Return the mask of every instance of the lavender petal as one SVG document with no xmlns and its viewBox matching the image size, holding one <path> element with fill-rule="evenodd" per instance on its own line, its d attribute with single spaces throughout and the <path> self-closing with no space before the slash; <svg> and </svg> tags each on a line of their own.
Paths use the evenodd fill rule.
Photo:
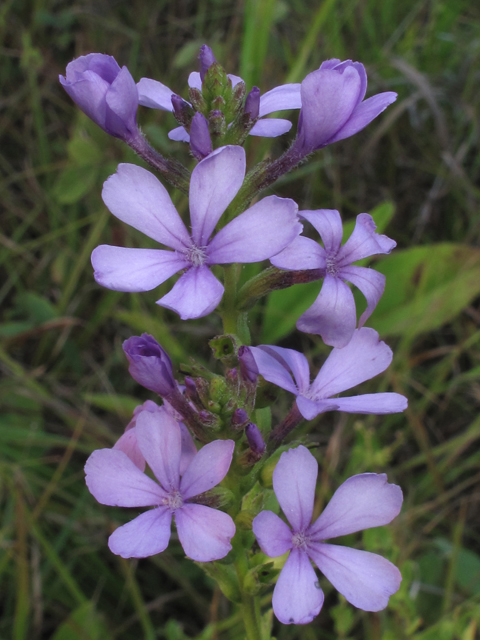
<svg viewBox="0 0 480 640">
<path fill-rule="evenodd" d="M 172 129 L 168 134 L 168 138 L 174 141 L 190 142 L 190 137 L 188 133 L 183 126 Z"/>
<path fill-rule="evenodd" d="M 390 393 L 381 393 L 367 394 L 342 398 L 335 398 L 336 410 L 350 413 L 369 414 L 375 414 L 379 415 L 402 412 L 407 408 L 408 404 L 407 398 L 400 394 L 388 392 Z M 332 403 L 330 400 L 325 402 Z"/>
<path fill-rule="evenodd" d="M 253 519 L 252 527 L 258 543 L 263 552 L 270 557 L 277 557 L 282 555 L 292 548 L 292 533 L 290 529 L 282 519 L 271 511 L 262 511 Z"/>
<path fill-rule="evenodd" d="M 273 487 L 280 506 L 291 525 L 294 532 L 304 531 L 310 524 L 313 511 L 318 465 L 313 455 L 301 444 L 300 446 L 282 453 L 273 473 Z"/>
<path fill-rule="evenodd" d="M 164 507 L 158 507 L 142 514 L 130 522 L 116 529 L 109 539 L 108 544 L 110 549 L 114 554 L 119 555 L 124 558 L 142 558 L 151 556 L 160 553 L 166 549 L 170 539 L 172 514 L 168 508 Z"/>
<path fill-rule="evenodd" d="M 106 102 L 107 106 L 105 124 L 105 128 L 110 134 L 126 140 L 129 134 L 133 135 L 137 130 L 136 115 L 138 104 L 138 95 L 135 83 L 128 69 L 124 66 L 120 71 L 110 86 L 106 94 Z"/>
<path fill-rule="evenodd" d="M 180 489 L 183 499 L 186 500 L 211 489 L 222 481 L 229 469 L 232 459 L 235 444 L 233 440 L 216 440 L 203 446 L 193 458 L 189 466 L 186 470 L 181 480 Z"/>
<path fill-rule="evenodd" d="M 355 266 L 344 267 L 340 270 L 339 275 L 353 284 L 360 289 L 367 301 L 367 308 L 362 314 L 358 322 L 359 328 L 362 327 L 373 312 L 384 292 L 386 279 L 384 275 L 372 269 Z"/>
<path fill-rule="evenodd" d="M 291 372 L 297 385 L 299 393 L 303 393 L 308 390 L 310 382 L 309 364 L 305 356 L 301 353 L 295 350 L 269 345 L 260 345 L 260 349 L 277 360 L 286 370 Z"/>
<path fill-rule="evenodd" d="M 332 584 L 351 604 L 365 611 L 380 611 L 386 607 L 390 596 L 398 591 L 401 581 L 400 571 L 391 563 L 379 555 L 346 547 L 320 543 L 309 549 L 308 553 L 317 566 Z"/>
<path fill-rule="evenodd" d="M 273 610 L 278 620 L 284 624 L 306 624 L 312 621 L 319 613 L 323 605 L 324 595 L 319 585 L 318 579 L 306 553 L 298 549 L 293 549 L 290 554 L 282 570 L 275 586 L 272 601 Z"/>
<path fill-rule="evenodd" d="M 253 357 L 256 365 L 258 369 L 258 373 L 263 376 L 266 380 L 296 395 L 298 394 L 298 390 L 292 379 L 292 378 L 287 369 L 275 358 L 264 350 L 257 347 L 250 347 L 249 350 Z"/>
<path fill-rule="evenodd" d="M 314 401 L 299 395 L 296 400 L 297 407 L 303 417 L 307 420 L 311 420 L 321 413 L 338 409 L 337 398 L 330 400 Z"/>
<path fill-rule="evenodd" d="M 274 118 L 258 120 L 249 132 L 249 135 L 264 137 L 277 137 L 286 133 L 292 128 L 292 124 L 289 120 Z"/>
<path fill-rule="evenodd" d="M 299 109 L 302 107 L 301 98 L 301 87 L 300 82 L 278 86 L 260 96 L 260 103 L 259 118 L 274 112 L 284 110 Z"/>
<path fill-rule="evenodd" d="M 208 562 L 220 559 L 226 556 L 232 547 L 230 541 L 235 533 L 235 525 L 231 517 L 225 513 L 199 504 L 184 504 L 182 508 L 176 511 L 175 516 L 179 539 L 187 556 L 199 562 Z"/>
<path fill-rule="evenodd" d="M 186 470 L 192 461 L 194 457 L 197 453 L 197 450 L 193 439 L 188 429 L 183 422 L 179 422 L 181 433 L 181 455 L 180 464 L 179 468 L 180 476 L 183 476 Z"/>
<path fill-rule="evenodd" d="M 145 460 L 138 446 L 135 427 L 126 431 L 117 441 L 112 448 L 114 450 L 119 450 L 126 454 L 129 458 L 142 473 L 145 469 Z"/>
<path fill-rule="evenodd" d="M 292 241 L 285 249 L 270 259 L 271 264 L 278 268 L 286 270 L 309 269 L 325 269 L 326 263 L 325 252 L 322 246 L 317 242 L 309 238 L 303 236 L 299 236 Z"/>
<path fill-rule="evenodd" d="M 326 255 L 334 255 L 339 251 L 343 236 L 343 227 L 340 215 L 337 210 L 322 209 L 318 210 L 306 210 L 300 212 L 300 217 L 308 220 L 321 236 L 325 249 Z"/>
<path fill-rule="evenodd" d="M 394 92 L 384 92 L 371 97 L 357 105 L 351 116 L 347 122 L 328 142 L 331 143 L 350 137 L 363 129 L 391 104 L 396 101 L 398 95 Z"/>
<path fill-rule="evenodd" d="M 369 214 L 363 213 L 357 216 L 356 223 L 353 233 L 338 253 L 338 265 L 340 268 L 347 266 L 356 261 L 377 254 L 388 254 L 396 246 L 396 242 L 384 235 L 376 234 L 376 226 L 372 218 Z"/>
<path fill-rule="evenodd" d="M 150 108 L 173 112 L 171 97 L 174 93 L 171 89 L 159 82 L 148 78 L 141 78 L 137 85 L 139 104 Z"/>
<path fill-rule="evenodd" d="M 209 268 L 205 266 L 191 268 L 178 280 L 170 292 L 157 301 L 157 304 L 172 310 L 179 314 L 182 320 L 192 319 L 202 317 L 207 315 L 217 307 L 223 295 L 224 287 L 211 272 Z"/>
</svg>

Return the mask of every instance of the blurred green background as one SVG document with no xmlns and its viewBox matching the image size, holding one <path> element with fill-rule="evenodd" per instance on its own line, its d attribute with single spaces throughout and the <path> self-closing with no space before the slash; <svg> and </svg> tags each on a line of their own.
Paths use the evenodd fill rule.
<svg viewBox="0 0 480 640">
<path fill-rule="evenodd" d="M 384 417 L 326 414 L 310 425 L 320 467 L 318 510 L 347 476 L 364 471 L 385 472 L 405 490 L 404 509 L 393 525 L 352 537 L 350 542 L 388 557 L 401 568 L 404 582 L 386 610 L 377 614 L 360 612 L 349 605 L 321 578 L 327 601 L 317 620 L 304 627 L 274 626 L 278 640 L 351 639 L 475 640 L 480 626 L 480 300 L 480 5 L 470 0 L 280 0 L 120 1 L 4 0 L 0 7 L 0 209 L 0 373 L 0 638 L 19 640 L 238 639 L 243 637 L 240 615 L 173 540 L 167 552 L 135 563 L 112 555 L 105 544 L 109 533 L 133 514 L 98 505 L 85 488 L 82 466 L 92 449 L 112 445 L 122 432 L 135 405 L 152 396 L 129 378 L 120 343 L 131 335 L 149 331 L 168 349 L 176 365 L 193 355 L 213 367 L 206 342 L 222 328 L 217 315 L 186 324 L 154 303 L 162 291 L 135 295 L 102 290 L 93 280 L 89 254 L 98 243 L 151 246 L 149 240 L 114 219 L 101 201 L 101 185 L 121 161 L 140 162 L 125 146 L 101 131 L 76 108 L 57 82 L 71 58 L 91 52 L 109 53 L 129 69 L 137 82 L 142 76 L 156 78 L 184 96 L 199 46 L 207 42 L 226 69 L 265 91 L 286 81 L 299 81 L 328 57 L 363 61 L 369 76 L 368 95 L 385 90 L 397 90 L 399 100 L 360 134 L 325 149 L 274 186 L 273 193 L 294 198 L 302 208 L 338 208 L 346 221 L 365 211 L 372 212 L 381 231 L 398 241 L 398 249 L 375 266 L 387 275 L 387 291 L 370 323 L 395 350 L 394 362 L 384 376 L 363 386 L 365 390 L 394 390 L 409 396 L 410 408 L 404 415 Z M 253 344 L 272 341 L 303 350 L 317 367 L 327 352 L 319 339 L 294 331 L 295 320 L 318 294 L 316 282 L 273 295 L 254 310 L 251 323 Z M 165 133 L 175 125 L 171 114 L 139 108 L 138 120 L 155 147 L 192 165 L 186 145 L 169 141 Z M 274 140 L 250 139 L 246 146 L 250 163 L 282 152 L 290 136 Z M 187 213 L 189 204 L 182 195 L 172 194 L 180 212 Z M 277 420 L 288 406 L 287 397 L 275 407 Z"/>
</svg>

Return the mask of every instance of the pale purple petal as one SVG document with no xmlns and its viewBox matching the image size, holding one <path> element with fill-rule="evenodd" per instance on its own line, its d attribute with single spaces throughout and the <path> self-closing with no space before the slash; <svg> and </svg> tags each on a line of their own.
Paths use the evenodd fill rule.
<svg viewBox="0 0 480 640">
<path fill-rule="evenodd" d="M 357 105 L 351 116 L 346 123 L 328 142 L 331 143 L 347 138 L 355 134 L 364 128 L 391 104 L 398 98 L 396 92 L 384 92 L 371 97 Z"/>
<path fill-rule="evenodd" d="M 281 508 L 291 525 L 294 532 L 304 531 L 310 524 L 313 511 L 318 465 L 314 457 L 305 446 L 301 445 L 295 449 L 290 449 L 282 454 L 273 473 L 273 488 Z"/>
<path fill-rule="evenodd" d="M 339 276 L 350 282 L 360 289 L 367 301 L 367 307 L 360 317 L 358 324 L 359 328 L 363 326 L 366 321 L 374 311 L 384 291 L 386 279 L 384 275 L 372 269 L 355 266 L 350 266 L 341 268 Z"/>
<path fill-rule="evenodd" d="M 184 127 L 180 126 L 170 130 L 168 134 L 168 138 L 174 141 L 187 142 L 187 144 L 190 140 L 190 136 Z"/>
<path fill-rule="evenodd" d="M 350 477 L 337 489 L 329 503 L 320 516 L 310 528 L 308 534 L 318 542 L 328 539 L 350 534 L 373 527 L 382 526 L 391 522 L 400 512 L 403 500 L 403 495 L 399 486 L 388 483 L 386 474 L 365 473 Z"/>
<path fill-rule="evenodd" d="M 286 133 L 292 128 L 292 123 L 286 119 L 269 118 L 257 121 L 250 131 L 249 135 L 264 137 L 277 137 Z"/>
<path fill-rule="evenodd" d="M 377 254 L 388 254 L 396 246 L 396 242 L 384 235 L 376 234 L 376 226 L 372 218 L 369 214 L 364 213 L 357 215 L 356 224 L 353 233 L 340 250 L 338 254 L 338 267 L 347 266 L 356 261 Z"/>
<path fill-rule="evenodd" d="M 157 304 L 172 310 L 179 314 L 182 320 L 192 319 L 202 317 L 207 315 L 217 307 L 223 295 L 224 287 L 211 272 L 209 268 L 205 266 L 190 268 L 176 283 L 170 292 L 157 301 Z"/>
<path fill-rule="evenodd" d="M 141 78 L 137 85 L 139 104 L 151 108 L 164 110 L 173 112 L 171 97 L 174 93 L 171 89 L 159 82 L 148 78 Z"/>
<path fill-rule="evenodd" d="M 75 65 L 82 58 L 78 58 L 67 65 L 66 78 L 59 76 L 60 82 L 68 94 L 77 104 L 85 114 L 101 127 L 105 129 L 106 105 L 106 95 L 110 83 L 101 77 L 95 72 L 88 69 L 81 73 L 77 73 L 73 74 L 70 70 L 71 65 Z M 91 55 L 101 55 L 99 54 L 88 54 Z"/>
<path fill-rule="evenodd" d="M 275 267 L 282 269 L 289 270 L 325 269 L 326 264 L 325 253 L 323 247 L 313 240 L 303 236 L 299 236 L 282 251 L 269 260 Z"/>
<path fill-rule="evenodd" d="M 158 484 L 141 472 L 124 452 L 111 449 L 95 450 L 90 456 L 85 464 L 86 482 L 88 489 L 100 504 L 112 506 L 133 507 L 153 506 L 160 504 L 166 496 L 165 492 Z"/>
<path fill-rule="evenodd" d="M 232 88 L 234 87 L 241 82 L 243 82 L 243 79 L 240 77 L 233 74 L 227 74 L 227 77 L 231 80 L 232 84 Z"/>
<path fill-rule="evenodd" d="M 173 251 L 149 249 L 117 247 L 108 245 L 101 245 L 92 252 L 91 260 L 94 271 L 94 277 L 97 283 L 109 289 L 127 292 L 142 292 L 151 290 L 155 288 L 179 271 L 189 266 L 182 256 Z"/>
<path fill-rule="evenodd" d="M 324 145 L 343 127 L 350 117 L 357 103 L 361 85 L 360 77 L 357 70 L 352 67 L 348 67 L 341 74 L 336 70 L 318 70 L 308 74 L 301 84 L 302 116 L 302 122 L 299 134 L 299 142 L 307 153 Z"/>
<path fill-rule="evenodd" d="M 290 554 L 280 574 L 275 587 L 272 600 L 273 611 L 280 622 L 284 624 L 306 624 L 312 621 L 319 613 L 323 605 L 324 595 L 320 587 L 317 576 L 305 552 L 298 549 L 293 549 Z"/>
<path fill-rule="evenodd" d="M 183 422 L 179 422 L 181 433 L 181 456 L 179 470 L 181 476 L 182 476 L 192 461 L 193 457 L 198 453 L 193 439 L 188 429 Z M 170 413 L 170 411 L 176 413 L 174 409 L 170 405 L 166 406 L 169 403 L 165 403 L 166 410 Z"/>
<path fill-rule="evenodd" d="M 181 251 L 191 245 L 191 239 L 186 228 L 172 202 L 166 189 L 152 173 L 139 166 L 131 164 L 119 164 L 117 173 L 109 177 L 103 186 L 102 197 L 109 210 L 119 219 L 145 234 L 149 237 L 167 246 Z"/>
<path fill-rule="evenodd" d="M 180 491 L 184 500 L 186 500 L 211 489 L 222 481 L 229 469 L 232 459 L 235 444 L 233 440 L 216 440 L 203 446 L 193 458 L 189 466 L 186 470 L 181 480 L 180 487 Z"/>
<path fill-rule="evenodd" d="M 261 261 L 277 254 L 296 238 L 303 228 L 298 221 L 297 214 L 298 208 L 294 200 L 270 196 L 258 202 L 229 223 L 215 235 L 208 247 L 207 253 L 210 264 L 248 263 Z"/>
<path fill-rule="evenodd" d="M 107 108 L 105 116 L 105 128 L 111 134 L 123 138 L 137 131 L 136 116 L 138 101 L 137 89 L 134 80 L 127 68 L 124 65 L 110 86 L 106 94 L 106 100 Z"/>
<path fill-rule="evenodd" d="M 341 218 L 338 210 L 319 209 L 321 210 L 308 210 L 299 212 L 300 217 L 308 220 L 321 236 L 327 255 L 335 255 L 340 248 L 343 236 L 343 227 Z"/>
<path fill-rule="evenodd" d="M 167 548 L 170 538 L 172 513 L 167 507 L 159 507 L 142 514 L 130 522 L 116 529 L 113 534 L 109 537 L 108 546 L 113 553 L 124 558 L 142 558 L 151 556 L 159 553 L 163 551 Z"/>
<path fill-rule="evenodd" d="M 165 409 L 162 413 L 158 412 L 154 414 L 146 411 L 140 413 L 137 419 L 136 429 L 138 445 L 147 463 L 162 486 L 167 492 L 178 490 L 180 482 L 179 470 L 181 453 L 181 433 L 179 425 Z"/>
<path fill-rule="evenodd" d="M 192 231 L 192 236 L 196 244 L 201 247 L 206 246 L 211 235 L 220 217 L 236 195 L 242 184 L 245 176 L 246 162 L 244 148 L 237 146 L 227 146 L 216 150 L 198 164 L 192 172 L 190 184 L 190 207 Z"/>
<path fill-rule="evenodd" d="M 207 119 L 200 112 L 196 112 L 192 120 L 190 130 L 190 143 L 192 154 L 196 159 L 201 160 L 208 156 L 212 151 L 212 143 L 209 131 L 209 125 Z"/>
<path fill-rule="evenodd" d="M 283 110 L 300 109 L 302 105 L 301 100 L 301 87 L 300 83 L 295 83 L 278 86 L 260 96 L 260 108 L 259 117 L 262 117 L 273 112 Z"/>
<path fill-rule="evenodd" d="M 355 331 L 351 340 L 347 346 L 342 349 L 334 348 L 313 383 L 311 389 L 317 399 L 329 398 L 341 392 L 351 388 L 383 372 L 391 362 L 393 354 L 388 345 L 379 339 L 379 335 L 374 329 L 364 327 Z"/>
<path fill-rule="evenodd" d="M 253 519 L 252 527 L 258 543 L 263 552 L 270 557 L 277 557 L 282 555 L 292 548 L 292 532 L 285 522 L 278 517 L 277 515 L 270 511 L 262 511 Z"/>
<path fill-rule="evenodd" d="M 333 69 L 339 65 L 343 62 L 339 59 L 332 58 L 322 62 L 319 68 L 319 69 L 324 70 Z M 349 62 L 351 61 L 347 61 L 345 62 Z"/>
<path fill-rule="evenodd" d="M 297 406 L 302 416 L 307 420 L 311 420 L 321 413 L 338 409 L 337 399 L 331 400 L 327 400 L 313 401 L 304 396 L 298 395 L 296 402 Z"/>
<path fill-rule="evenodd" d="M 319 544 L 309 550 L 308 553 L 317 566 L 332 584 L 351 604 L 365 611 L 380 611 L 386 607 L 390 596 L 398 591 L 402 578 L 399 570 L 387 560 L 376 554 L 345 547 L 327 544 Z"/>
<path fill-rule="evenodd" d="M 124 452 L 140 471 L 145 471 L 145 460 L 138 446 L 135 427 L 132 428 L 127 430 L 116 442 L 113 447 L 114 450 L 118 450 Z"/>
<path fill-rule="evenodd" d="M 255 347 L 250 347 L 250 351 L 254 359 L 258 369 L 258 373 L 264 377 L 268 381 L 296 395 L 299 393 L 297 388 L 288 370 L 275 358 L 262 349 Z"/>
<path fill-rule="evenodd" d="M 350 288 L 342 280 L 327 273 L 324 280 L 320 293 L 313 305 L 298 319 L 296 326 L 300 331 L 320 335 L 326 344 L 340 349 L 346 346 L 351 338 L 356 326 L 356 312 L 354 298 Z"/>
<path fill-rule="evenodd" d="M 379 415 L 402 412 L 407 408 L 408 404 L 407 398 L 397 393 L 386 392 L 382 393 L 367 394 L 356 396 L 341 398 L 335 398 L 334 403 L 337 405 L 334 410 L 350 413 L 371 414 L 375 414 Z M 332 400 L 323 402 L 331 404 Z"/>
<path fill-rule="evenodd" d="M 235 533 L 235 525 L 231 517 L 223 512 L 203 505 L 193 504 L 184 504 L 182 508 L 176 511 L 175 517 L 179 539 L 186 555 L 190 558 L 199 562 L 208 562 L 220 559 L 226 556 L 232 547 L 230 541 Z"/>
<path fill-rule="evenodd" d="M 188 84 L 190 88 L 194 88 L 200 90 L 201 92 L 202 88 L 202 82 L 201 77 L 199 72 L 191 72 L 188 78 Z"/>
<path fill-rule="evenodd" d="M 310 374 L 308 361 L 304 355 L 296 350 L 268 345 L 262 345 L 257 347 L 274 358 L 286 369 L 291 371 L 298 388 L 298 393 L 303 393 L 307 391 L 310 385 Z"/>
</svg>

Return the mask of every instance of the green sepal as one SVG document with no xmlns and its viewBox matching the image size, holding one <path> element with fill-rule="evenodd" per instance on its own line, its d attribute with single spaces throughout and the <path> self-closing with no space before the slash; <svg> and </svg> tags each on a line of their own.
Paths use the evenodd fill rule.
<svg viewBox="0 0 480 640">
<path fill-rule="evenodd" d="M 268 562 L 263 564 L 255 566 L 249 570 L 245 576 L 243 584 L 245 591 L 251 595 L 257 595 L 268 588 L 279 574 L 280 570 L 275 568 L 273 562 Z"/>
<path fill-rule="evenodd" d="M 224 335 L 216 336 L 212 339 L 208 343 L 213 352 L 213 356 L 224 363 L 228 366 L 232 365 L 238 353 L 238 349 L 241 344 L 238 339 L 234 334 L 226 334 Z"/>
<path fill-rule="evenodd" d="M 197 562 L 196 564 L 211 578 L 217 583 L 220 589 L 227 599 L 238 604 L 242 602 L 240 589 L 237 575 L 235 570 L 231 565 L 221 564 L 218 562 L 211 562 L 201 563 Z"/>
</svg>

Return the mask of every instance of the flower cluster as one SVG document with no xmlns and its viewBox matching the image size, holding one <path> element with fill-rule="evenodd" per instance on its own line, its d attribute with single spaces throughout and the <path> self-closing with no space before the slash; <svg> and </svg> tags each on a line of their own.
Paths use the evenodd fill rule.
<svg viewBox="0 0 480 640">
<path fill-rule="evenodd" d="M 186 556 L 204 564 L 230 556 L 237 571 L 219 570 L 221 590 L 244 605 L 261 592 L 258 554 L 243 546 L 247 538 L 236 530 L 251 527 L 263 555 L 273 557 L 289 554 L 273 589 L 273 612 L 282 623 L 308 624 L 320 611 L 324 597 L 311 561 L 351 604 L 367 611 L 379 611 L 399 588 L 401 577 L 395 565 L 375 554 L 324 543 L 331 538 L 390 523 L 398 515 L 403 500 L 400 488 L 387 482 L 385 474 L 364 473 L 349 478 L 338 489 L 322 515 L 311 523 L 319 464 L 304 445 L 288 447 L 285 440 L 302 420 L 311 421 L 328 410 L 362 414 L 390 414 L 404 411 L 408 403 L 401 394 L 389 392 L 337 397 L 342 393 L 384 372 L 394 356 L 375 330 L 364 326 L 384 293 L 385 277 L 373 269 L 352 264 L 375 255 L 390 253 L 397 243 L 378 233 L 371 215 L 360 213 L 351 237 L 342 245 L 343 229 L 340 213 L 332 209 L 301 210 L 293 200 L 272 195 L 258 199 L 259 193 L 313 152 L 359 132 L 397 98 L 392 91 L 365 98 L 368 78 L 361 62 L 328 60 L 298 84 L 284 84 L 263 93 L 255 86 L 248 91 L 241 77 L 227 74 L 206 45 L 200 49 L 199 71 L 190 73 L 188 101 L 158 81 L 143 77 L 138 83 L 108 55 L 89 54 L 71 62 L 60 82 L 79 107 L 106 132 L 125 141 L 168 182 L 189 197 L 189 223 L 184 222 L 165 187 L 153 173 L 135 164 L 122 164 L 104 184 L 102 198 L 112 215 L 162 245 L 156 249 L 100 245 L 91 254 L 96 282 L 109 289 L 125 292 L 149 292 L 176 276 L 173 286 L 156 303 L 186 320 L 201 318 L 217 310 L 223 320 L 224 334 L 209 341 L 214 355 L 226 368 L 222 376 L 193 361 L 183 367 L 184 385 L 178 383 L 169 354 L 148 334 L 127 339 L 123 346 L 133 379 L 163 400 L 161 407 L 150 399 L 138 406 L 125 430 L 113 447 L 94 451 L 85 465 L 87 487 L 100 504 L 149 509 L 115 530 L 108 540 L 111 551 L 125 558 L 144 558 L 164 551 L 170 540 L 172 519 Z M 251 346 L 246 315 L 258 299 L 274 290 L 313 280 L 323 280 L 317 300 L 297 321 L 298 330 L 319 336 L 333 348 L 312 383 L 307 358 L 296 350 L 270 345 Z M 172 113 L 179 125 L 168 133 L 171 140 L 188 143 L 195 163 L 192 171 L 155 151 L 137 127 L 138 105 Z M 249 135 L 271 137 L 287 134 L 293 126 L 290 120 L 266 117 L 275 112 L 300 109 L 297 133 L 283 157 L 261 163 L 248 172 L 243 144 Z M 271 384 L 295 395 L 291 411 L 274 427 L 256 422 L 257 410 L 268 400 Z M 280 445 L 284 448 L 273 473 L 273 489 L 287 521 L 263 507 L 265 495 L 249 501 L 250 492 L 258 490 L 259 472 Z M 271 262 L 240 290 L 240 264 Z M 368 304 L 358 321 L 353 295 L 349 283 L 360 289 Z M 276 580 L 267 557 L 262 564 L 267 586 Z M 302 233 L 309 224 L 320 234 L 322 245 Z M 258 632 L 247 629 L 248 637 L 260 637 Z M 147 465 L 156 480 L 145 474 Z"/>
</svg>

